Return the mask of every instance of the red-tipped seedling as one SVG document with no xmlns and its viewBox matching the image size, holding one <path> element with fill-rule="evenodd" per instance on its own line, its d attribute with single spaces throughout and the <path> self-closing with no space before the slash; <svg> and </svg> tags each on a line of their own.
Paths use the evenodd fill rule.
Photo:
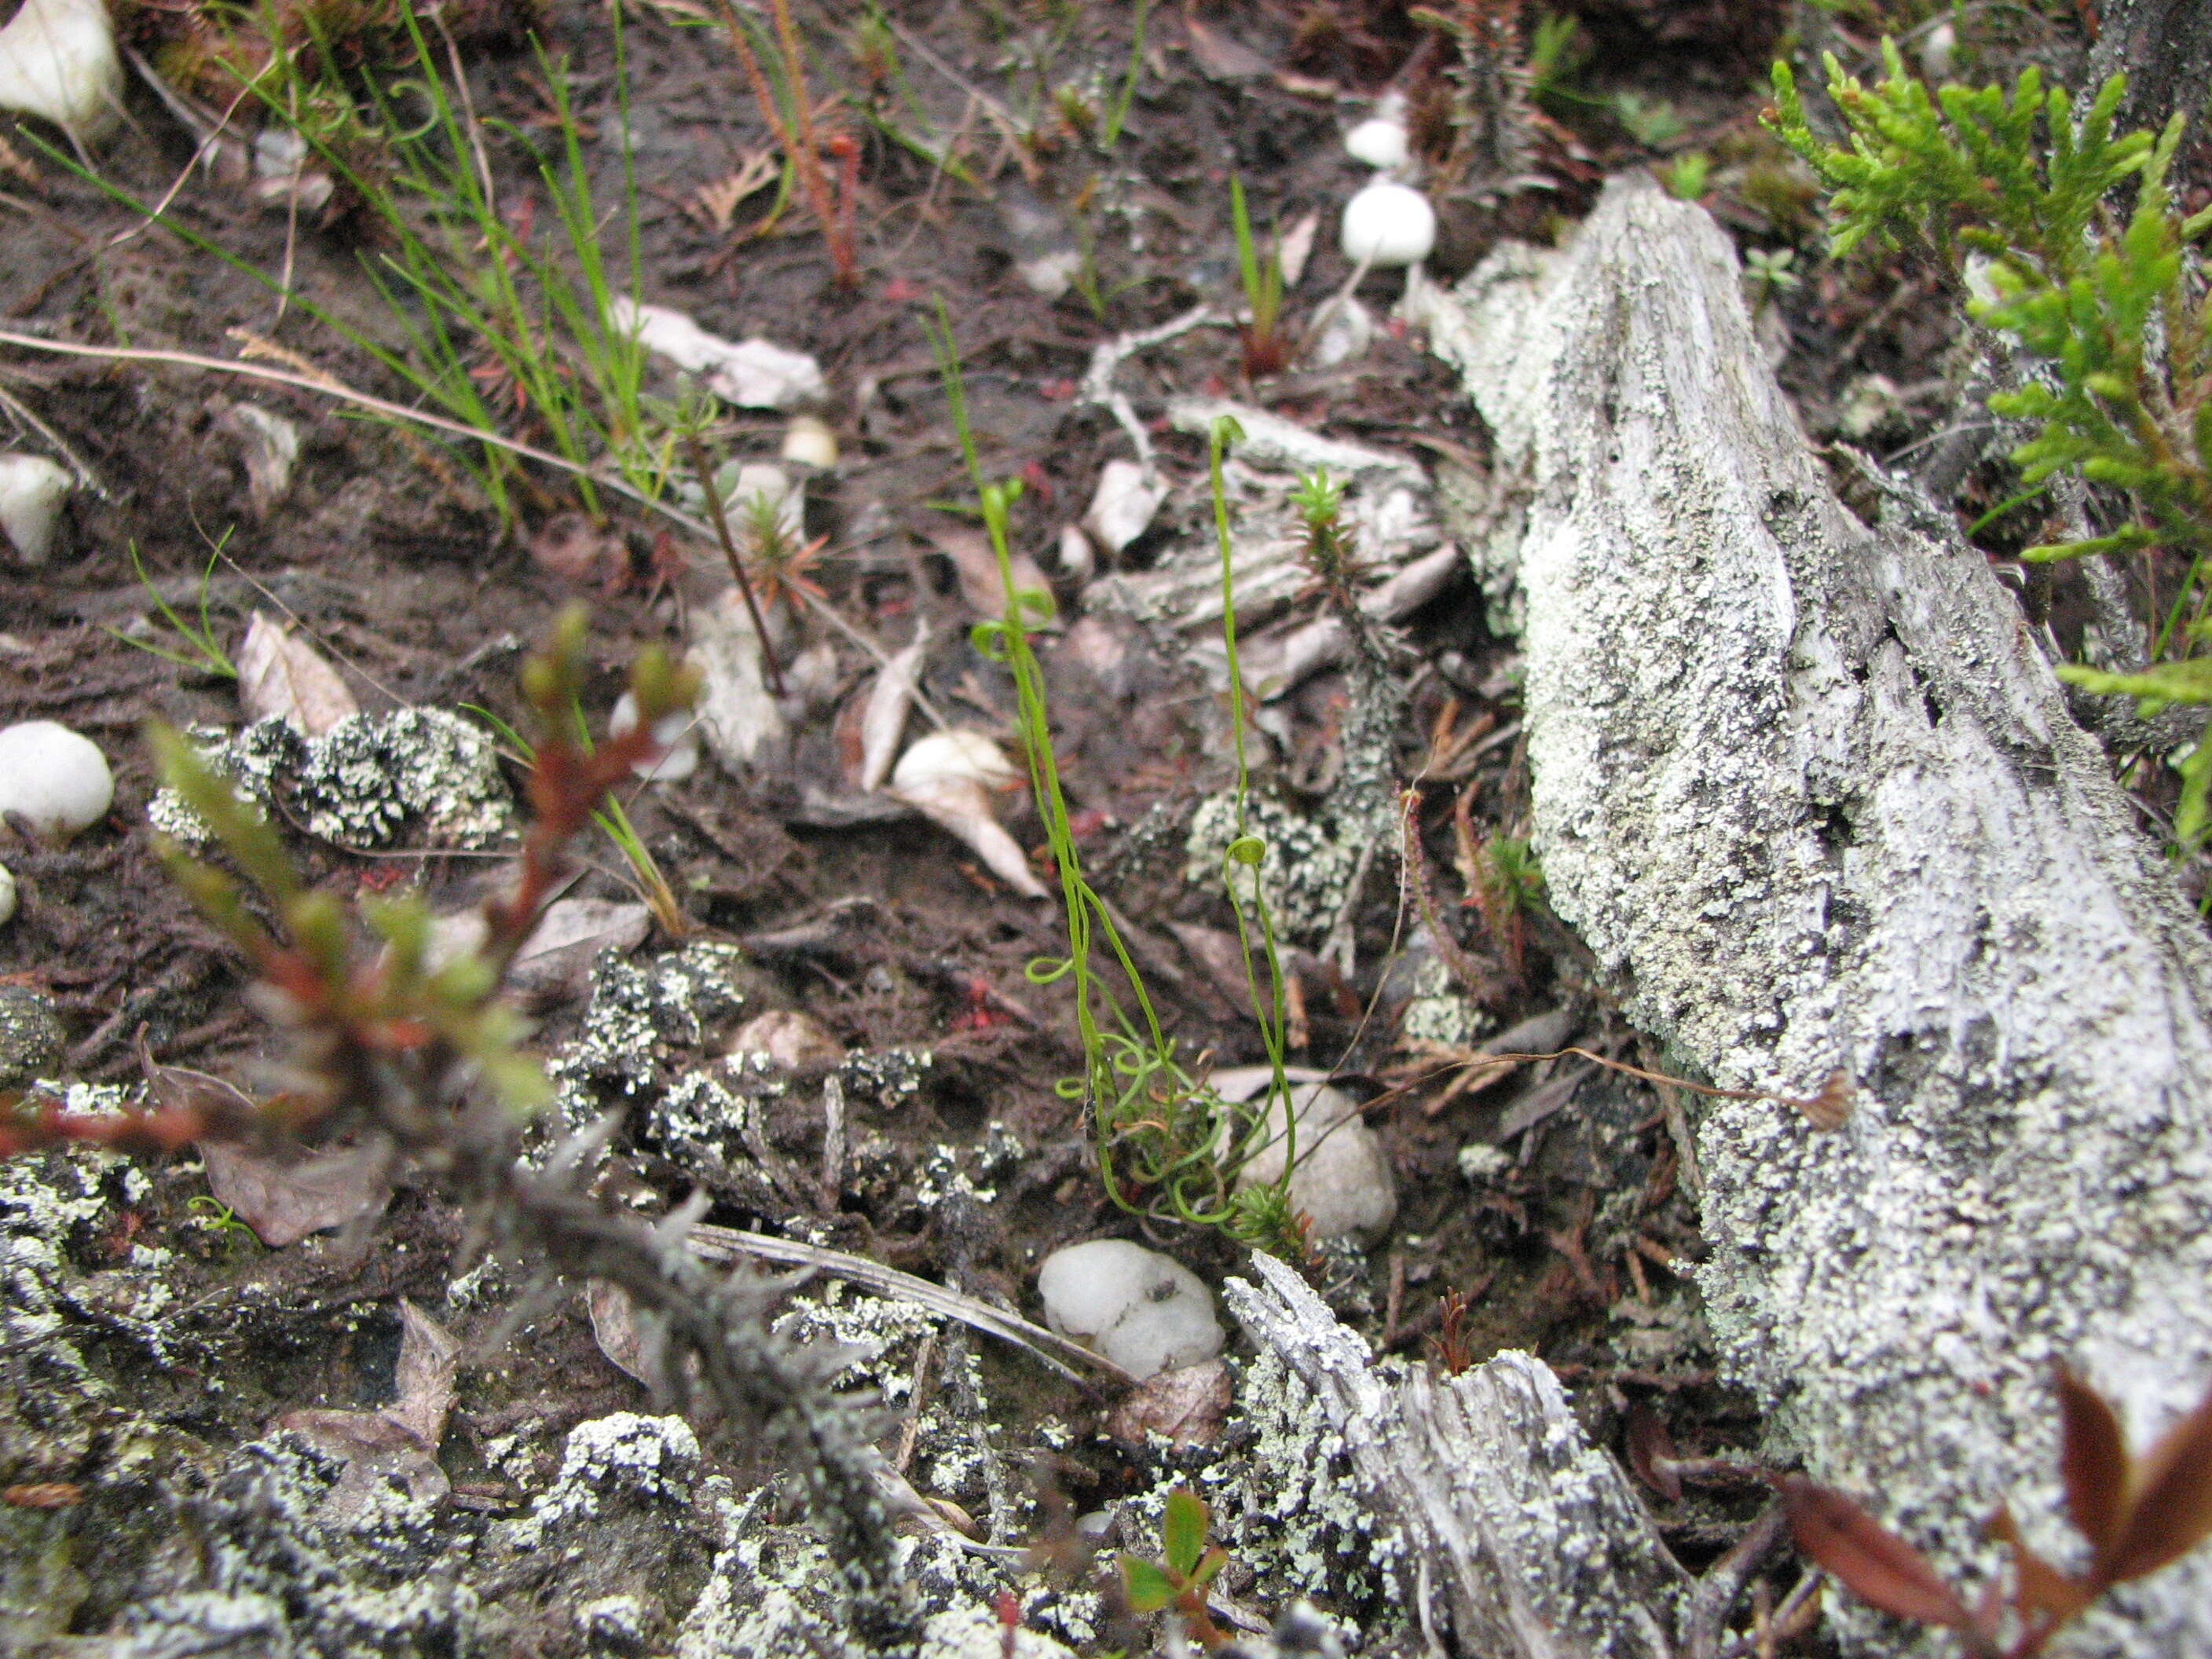
<svg viewBox="0 0 2212 1659">
<path fill-rule="evenodd" d="M 1800 1551 L 1868 1603 L 1903 1619 L 1958 1631 L 1978 1659 L 2033 1659 L 2062 1627 L 2113 1585 L 2144 1577 L 2176 1560 L 2212 1533 L 2212 1391 L 2140 1458 L 2130 1455 L 2120 1423 L 2109 1403 L 2087 1382 L 2063 1367 L 2056 1377 L 2062 1434 L 2060 1471 L 2069 1518 L 2092 1547 L 2088 1565 L 2071 1574 L 2027 1547 L 2008 1510 L 2001 1506 L 1988 1524 L 1989 1534 L 2008 1546 L 2013 1559 L 2009 1646 L 2001 1596 L 1995 1589 L 1971 1608 L 1919 1551 L 1893 1534 L 1844 1493 L 1795 1474 L 1778 1482 Z"/>
</svg>

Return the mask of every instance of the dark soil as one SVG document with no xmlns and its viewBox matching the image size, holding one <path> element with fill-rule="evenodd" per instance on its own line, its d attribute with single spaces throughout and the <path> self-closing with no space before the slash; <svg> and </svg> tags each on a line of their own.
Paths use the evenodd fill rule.
<svg viewBox="0 0 2212 1659">
<path fill-rule="evenodd" d="M 755 234 L 772 188 L 718 227 L 699 195 L 775 142 L 704 8 L 633 9 L 625 35 L 645 293 L 732 339 L 757 333 L 819 359 L 842 459 L 808 485 L 806 534 L 828 538 L 808 577 L 848 628 L 894 651 L 930 624 L 926 696 L 951 720 L 1012 736 L 1011 686 L 967 635 L 975 617 L 935 542 L 968 487 L 927 328 L 940 301 L 957 340 L 985 475 L 1023 479 L 1015 540 L 1042 562 L 1127 439 L 1076 390 L 1102 341 L 1237 297 L 1229 179 L 1240 176 L 1263 228 L 1318 212 L 1322 231 L 1288 310 L 1298 327 L 1350 274 L 1333 231 L 1363 175 L 1338 138 L 1394 76 L 1426 111 L 1449 108 L 1449 46 L 1381 0 L 1284 0 L 1250 8 L 1154 7 L 1127 127 L 1109 153 L 1096 136 L 1129 64 L 1129 5 L 891 3 L 903 81 L 872 80 L 855 7 L 801 7 L 817 97 L 838 93 L 858 143 L 858 282 L 841 288 L 803 198 Z M 69 1045 L 50 1076 L 133 1085 L 157 1063 L 264 1085 L 273 1050 L 239 957 L 179 896 L 154 852 L 144 723 L 237 726 L 232 683 L 148 648 L 185 649 L 154 596 L 234 647 L 254 611 L 286 617 L 337 665 L 364 710 L 475 705 L 516 720 L 516 664 L 564 605 L 588 603 L 595 724 L 640 646 L 669 641 L 726 577 L 720 557 L 641 512 L 616 514 L 618 556 L 579 584 L 532 558 L 532 538 L 574 492 L 549 471 L 507 528 L 413 440 L 318 394 L 159 362 L 0 351 L 0 422 L 34 414 L 106 486 L 76 493 L 52 563 L 0 562 L 0 720 L 59 720 L 100 744 L 118 778 L 108 820 L 60 849 L 3 837 L 23 902 L 0 937 L 0 976 L 51 998 Z M 1292 1062 L 1330 1068 L 1370 1104 L 1401 1199 L 1389 1236 L 1316 1264 L 1334 1305 L 1382 1349 L 1463 1365 L 1508 1346 L 1536 1352 L 1574 1385 L 1591 1429 L 1616 1447 L 1631 1405 L 1655 1406 L 1686 1455 L 1755 1449 L 1756 1418 L 1709 1370 L 1687 1272 L 1701 1251 L 1679 1097 L 1572 1058 L 1525 1066 L 1480 1090 L 1399 1040 L 1424 881 L 1492 1032 L 1556 1007 L 1587 1050 L 1656 1066 L 1555 920 L 1485 908 L 1464 856 L 1471 842 L 1526 833 L 1513 651 L 1465 574 L 1393 634 L 1403 701 L 1389 781 L 1414 788 L 1426 870 L 1414 881 L 1379 860 L 1352 912 L 1351 971 L 1296 953 L 1306 1030 Z M 1242 1253 L 1216 1234 L 1138 1221 L 1108 1201 L 1061 1079 L 1080 1069 L 1070 993 L 1026 971 L 1066 948 L 1054 908 L 1013 896 L 957 842 L 910 815 L 832 826 L 806 794 L 850 797 L 840 768 L 873 662 L 811 616 L 786 642 L 834 647 L 830 685 L 801 712 L 790 757 L 743 780 L 714 764 L 628 804 L 697 938 L 745 947 L 750 1006 L 805 1010 L 854 1054 L 928 1050 L 921 1091 L 895 1106 L 855 1102 L 855 1165 L 833 1203 L 724 1188 L 708 1218 L 854 1250 L 1036 1315 L 1035 1266 L 1047 1250 L 1102 1234 L 1147 1238 L 1217 1283 Z M 486 1443 L 520 1433 L 549 1471 L 568 1428 L 648 1400 L 599 1350 L 579 1297 L 513 1318 L 506 1298 L 449 1304 L 447 1267 L 464 1220 L 405 1183 L 380 1222 L 280 1249 L 194 1223 L 207 1178 L 186 1153 L 114 1193 L 64 1240 L 70 1271 L 95 1279 L 167 1247 L 169 1346 L 73 1307 L 84 1353 L 127 1404 L 219 1461 L 288 1409 L 376 1407 L 392 1397 L 399 1297 L 438 1310 L 468 1342 L 443 1461 L 463 1505 L 512 1511 L 527 1495 Z M 1792 9 L 1750 0 L 1569 4 L 1588 52 L 1559 81 L 1516 185 L 1446 203 L 1445 275 L 1468 268 L 1501 236 L 1563 230 L 1605 173 L 1702 150 L 1716 162 L 1710 207 L 1746 247 L 1795 255 L 1795 275 L 1767 296 L 1809 426 L 1831 432 L 1856 377 L 1881 374 L 1897 397 L 1859 442 L 1911 444 L 1948 415 L 1947 301 L 1893 266 L 1824 263 L 1813 194 L 1757 126 L 1760 72 Z M 1236 1066 L 1266 1057 L 1221 963 L 1179 942 L 1234 927 L 1219 889 L 1183 878 L 1183 823 L 1224 782 L 1223 703 L 1179 633 L 1102 614 L 1044 642 L 1060 763 L 1094 878 L 1129 921 L 1157 1006 L 1185 1053 Z M 27 129 L 0 203 L 0 322 L 52 339 L 234 359 L 241 329 L 359 388 L 405 402 L 412 394 L 295 304 L 87 181 Z M 1249 383 L 1234 330 L 1204 326 L 1128 362 L 1120 379 L 1181 489 L 1121 562 L 1139 571 L 1206 529 L 1203 442 L 1167 428 L 1170 397 L 1225 395 L 1422 462 L 1481 458 L 1486 436 L 1423 341 L 1387 324 L 1360 357 Z M 192 137 L 135 82 L 129 126 L 96 157 L 113 191 L 169 204 L 176 224 L 390 343 L 399 333 L 362 272 L 380 240 L 358 217 L 290 215 L 191 167 Z M 479 112 L 542 137 L 549 106 L 523 25 L 570 65 L 579 129 L 605 202 L 621 200 L 621 118 L 607 12 L 552 4 L 533 20 L 490 18 L 459 47 Z M 1153 1480 L 1158 1464 L 1092 1433 L 1103 1406 L 1018 1356 L 991 1352 L 985 1376 L 1012 1445 L 1048 1414 L 1078 1430 L 1047 1479 L 1086 1509 Z M 500 859 L 404 846 L 369 852 L 294 832 L 307 878 L 343 897 L 410 888 L 452 913 L 501 879 Z M 1262 787 L 1310 801 L 1336 769 L 1352 683 L 1332 672 L 1303 687 L 1258 747 Z M 95 1490 L 109 1477 L 96 1436 L 60 1436 L 0 1414 L 0 1487 Z M 258 507 L 226 411 L 244 401 L 297 423 L 300 456 L 283 497 Z M 1723 1549 L 1758 1499 L 1739 1486 L 1659 1506 L 1693 1568 Z M 984 1204 L 933 1205 L 922 1188 L 933 1158 L 975 1162 L 1006 1130 L 1024 1149 Z M 616 1148 L 641 1205 L 665 1208 L 702 1179 L 630 1121 Z M 2065 68 L 2078 43 L 2008 14 L 1961 47 L 2000 68 L 2033 53 Z M 811 1173 L 823 1156 L 819 1109 L 796 1094 L 768 1116 L 769 1153 Z M 1018 267 L 1053 247 L 1086 250 L 1098 302 L 1033 292 Z M 487 153 L 509 210 L 546 210 L 519 143 L 495 132 Z M 959 136 L 963 184 L 857 117 Z M 737 412 L 714 434 L 724 453 L 773 459 L 783 418 Z M 55 1633 L 106 1632 L 122 1612 L 97 1575 Z M 597 840 L 578 896 L 630 897 L 620 855 Z M 557 1053 L 583 1018 L 582 988 L 540 1005 L 542 1044 Z M 149 52 L 176 39 L 179 14 L 149 3 L 120 9 Z M 721 1050 L 735 1012 L 665 1058 L 659 1081 Z M 1627 91 L 1669 118 L 1632 132 L 1609 100 Z M 1087 616 L 1082 583 L 1059 574 L 1062 618 Z M 1470 1182 L 1461 1149 L 1496 1146 L 1504 1157 Z M 1005 808 L 1024 848 L 1043 839 L 1032 810 Z M 1399 279 L 1376 274 L 1362 293 L 1382 313 Z M 392 42 L 369 28 L 349 48 L 370 62 Z M 19 420 L 12 447 L 52 449 Z"/>
</svg>

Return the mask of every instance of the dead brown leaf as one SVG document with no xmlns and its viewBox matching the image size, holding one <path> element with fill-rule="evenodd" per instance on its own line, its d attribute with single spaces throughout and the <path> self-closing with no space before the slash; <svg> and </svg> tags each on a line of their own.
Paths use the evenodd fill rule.
<svg viewBox="0 0 2212 1659">
<path fill-rule="evenodd" d="M 461 1346 L 459 1339 L 406 1298 L 399 1302 L 403 1324 L 402 1346 L 395 1367 L 396 1400 L 383 1413 L 412 1431 L 433 1449 L 440 1443 L 455 1393 L 455 1381 Z"/>
<path fill-rule="evenodd" d="M 1209 1445 L 1218 1433 L 1231 1403 L 1231 1383 L 1226 1366 L 1217 1358 L 1199 1364 L 1159 1372 L 1138 1385 L 1109 1413 L 1104 1426 L 1115 1438 L 1142 1446 L 1150 1432 L 1164 1434 L 1176 1445 Z"/>
<path fill-rule="evenodd" d="M 595 1340 L 604 1356 L 624 1373 L 648 1387 L 654 1385 L 648 1371 L 648 1359 L 630 1297 L 619 1286 L 605 1280 L 593 1279 L 586 1288 L 586 1303 Z"/>
<path fill-rule="evenodd" d="M 964 602 L 980 618 L 994 622 L 1005 617 L 1007 596 L 994 550 L 984 532 L 957 526 L 931 529 L 927 532 L 929 542 L 953 565 Z M 1033 558 L 1017 550 L 1009 560 L 1017 589 L 1051 593 L 1050 582 Z M 1033 630 L 1039 625 L 1032 619 Z"/>
<path fill-rule="evenodd" d="M 240 705 L 249 720 L 281 717 L 307 737 L 321 736 L 344 719 L 360 712 L 357 701 L 333 667 L 310 645 L 296 637 L 267 614 L 256 610 L 235 659 Z"/>
<path fill-rule="evenodd" d="M 210 1191 L 271 1248 L 283 1248 L 321 1230 L 343 1224 L 385 1205 L 392 1195 L 391 1168 L 386 1147 L 380 1142 L 318 1149 L 253 1150 L 212 1139 L 198 1143 L 205 1160 Z"/>
</svg>

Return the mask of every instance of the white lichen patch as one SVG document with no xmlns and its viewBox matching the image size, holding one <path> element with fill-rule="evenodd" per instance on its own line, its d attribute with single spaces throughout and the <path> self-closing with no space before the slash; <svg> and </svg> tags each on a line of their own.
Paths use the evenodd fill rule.
<svg viewBox="0 0 2212 1659">
<path fill-rule="evenodd" d="M 1374 1516 L 1358 1496 L 1341 1437 L 1329 1424 L 1324 1406 L 1273 1353 L 1262 1352 L 1237 1376 L 1236 1394 L 1240 1416 L 1250 1433 L 1249 1449 L 1200 1474 L 1200 1491 L 1212 1507 L 1212 1534 L 1258 1576 L 1254 1600 L 1276 1607 L 1300 1598 L 1317 1598 L 1370 1620 L 1370 1638 L 1380 1638 L 1396 1620 L 1393 1611 L 1403 1600 L 1389 1571 L 1398 1544 L 1387 1532 L 1377 1535 Z M 1138 1511 L 1155 1538 L 1165 1496 L 1165 1484 Z"/>
<path fill-rule="evenodd" d="M 895 1110 L 911 1103 L 920 1093 L 933 1065 L 933 1054 L 928 1049 L 895 1048 L 855 1054 L 840 1065 L 837 1074 L 850 1103 L 870 1103 L 886 1110 Z"/>
<path fill-rule="evenodd" d="M 1262 838 L 1267 846 L 1257 866 L 1227 864 L 1226 851 L 1240 833 L 1236 797 L 1225 793 L 1206 799 L 1194 813 L 1185 842 L 1187 881 L 1214 891 L 1221 891 L 1226 869 L 1237 902 L 1251 913 L 1255 896 L 1264 903 L 1279 935 L 1309 943 L 1316 942 L 1336 921 L 1359 868 L 1365 836 L 1346 836 L 1263 794 L 1247 797 L 1243 815 L 1243 832 Z"/>
<path fill-rule="evenodd" d="M 428 708 L 349 716 L 319 738 L 307 738 L 281 717 L 263 720 L 231 736 L 203 726 L 191 732 L 203 759 L 232 782 L 240 799 L 268 813 L 279 802 L 313 834 L 348 847 L 382 848 L 404 839 L 444 847 L 480 848 L 498 843 L 513 828 L 513 805 L 489 733 L 449 710 Z M 153 827 L 185 845 L 200 846 L 210 838 L 207 828 L 173 791 L 163 789 L 148 806 Z"/>
<path fill-rule="evenodd" d="M 1497 1022 L 1476 1000 L 1458 989 L 1449 966 L 1433 956 L 1422 966 L 1414 981 L 1414 990 L 1401 1014 L 1398 1029 L 1402 1040 L 1454 1048 L 1472 1046 L 1491 1032 Z"/>
<path fill-rule="evenodd" d="M 833 1280 L 818 1295 L 795 1297 L 775 1322 L 776 1331 L 797 1344 L 827 1344 L 842 1361 L 835 1379 L 842 1384 L 866 1389 L 894 1406 L 910 1397 L 916 1354 L 922 1339 L 942 1328 L 941 1318 L 911 1303 L 855 1291 Z"/>
<path fill-rule="evenodd" d="M 562 1468 L 552 1486 L 537 1498 L 530 1516 L 516 1524 L 514 1540 L 517 1548 L 533 1548 L 550 1533 L 596 1515 L 617 1502 L 641 1500 L 680 1508 L 689 1504 L 701 1464 L 701 1448 L 694 1432 L 680 1416 L 653 1417 L 619 1411 L 579 1425 L 566 1437 Z"/>
<path fill-rule="evenodd" d="M 634 1099 L 664 1084 L 667 1060 L 675 1048 L 701 1047 L 710 1026 L 741 1011 L 747 999 L 739 981 L 744 956 L 736 946 L 698 940 L 680 951 L 639 963 L 612 950 L 602 952 L 592 966 L 590 998 L 577 1036 L 546 1068 L 556 1088 L 556 1123 L 569 1131 L 589 1122 L 609 1103 Z M 695 1103 L 703 1111 L 713 1104 L 702 1097 Z"/>
</svg>

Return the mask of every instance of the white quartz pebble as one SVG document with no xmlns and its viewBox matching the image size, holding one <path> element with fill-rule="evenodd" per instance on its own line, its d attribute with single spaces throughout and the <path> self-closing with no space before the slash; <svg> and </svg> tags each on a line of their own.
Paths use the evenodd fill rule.
<svg viewBox="0 0 2212 1659">
<path fill-rule="evenodd" d="M 82 736 L 52 720 L 21 722 L 0 731 L 0 814 L 20 814 L 40 836 L 63 841 L 100 820 L 113 801 L 113 778 L 107 762 L 98 747 Z"/>
<path fill-rule="evenodd" d="M 44 563 L 51 550 L 64 500 L 70 490 L 71 480 L 66 471 L 47 458 L 24 453 L 0 454 L 0 539 L 11 545 L 25 564 Z"/>
<path fill-rule="evenodd" d="M 1322 1084 L 1293 1082 L 1290 1094 L 1297 1107 L 1296 1162 L 1291 1175 L 1290 1200 L 1293 1211 L 1310 1216 L 1314 1238 L 1354 1237 L 1371 1241 L 1388 1228 L 1398 1209 L 1394 1176 L 1380 1139 L 1364 1122 L 1357 1103 L 1340 1090 Z M 1239 1189 L 1272 1182 L 1281 1178 L 1287 1152 L 1283 1104 L 1279 1098 L 1271 1103 L 1266 1145 L 1246 1161 L 1237 1177 Z M 1250 1067 L 1216 1073 L 1214 1085 L 1230 1098 L 1234 1085 L 1253 1073 L 1264 1079 L 1268 1068 Z"/>
<path fill-rule="evenodd" d="M 1220 1351 L 1224 1339 L 1209 1290 L 1194 1273 L 1167 1256 L 1125 1241 L 1104 1239 L 1069 1246 L 1052 1253 L 1039 1267 L 1038 1286 L 1051 1328 L 1083 1343 L 1139 1379 L 1211 1358 Z"/>
<path fill-rule="evenodd" d="M 1420 191 L 1380 176 L 1354 195 L 1345 208 L 1340 235 L 1343 253 L 1352 263 L 1379 270 L 1407 266 L 1425 258 L 1434 246 L 1437 222 L 1433 209 Z"/>
</svg>

